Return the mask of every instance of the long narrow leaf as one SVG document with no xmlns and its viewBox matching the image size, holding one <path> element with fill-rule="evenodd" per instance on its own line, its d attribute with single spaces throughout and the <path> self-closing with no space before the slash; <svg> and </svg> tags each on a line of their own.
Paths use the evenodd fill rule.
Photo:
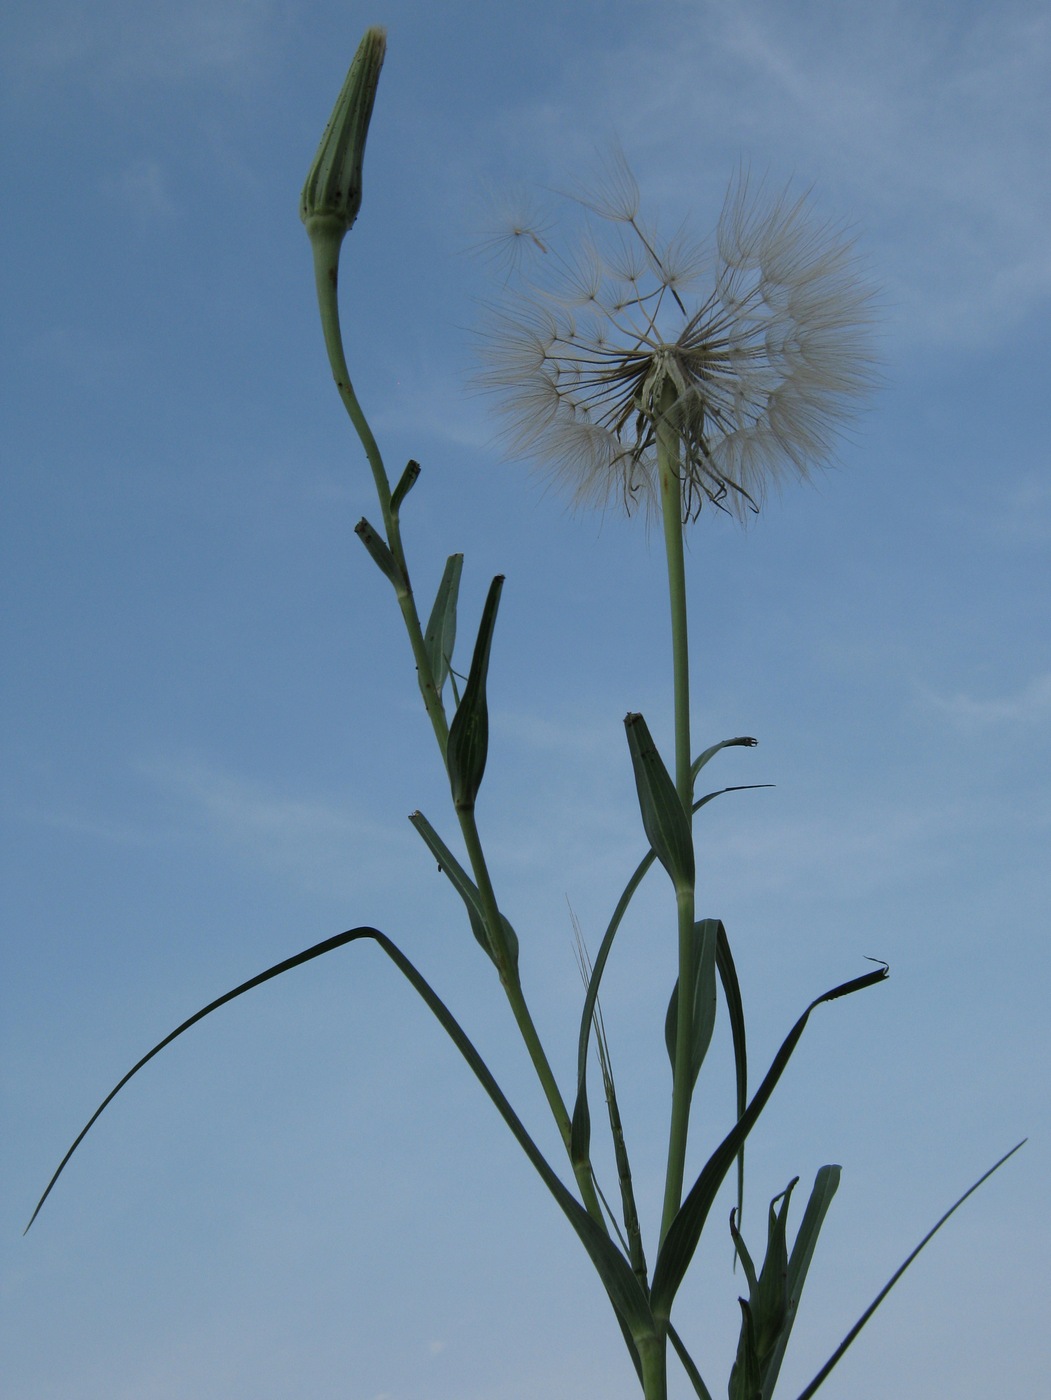
<svg viewBox="0 0 1051 1400">
<path fill-rule="evenodd" d="M 713 1400 L 711 1395 L 690 1355 L 674 1327 L 669 1321 L 667 1328 L 669 1338 L 678 1357 L 700 1400 Z"/>
<path fill-rule="evenodd" d="M 113 1098 L 146 1063 L 186 1030 L 219 1007 L 259 985 L 310 960 L 358 940 L 368 939 L 376 943 L 414 988 L 450 1037 L 573 1227 L 592 1260 L 617 1313 L 635 1340 L 654 1337 L 653 1319 L 646 1298 L 628 1263 L 603 1229 L 568 1190 L 534 1142 L 474 1046 L 451 1012 L 415 966 L 385 934 L 370 926 L 362 926 L 341 933 L 271 967 L 206 1005 L 162 1040 L 130 1070 L 100 1104 L 63 1159 L 32 1215 L 28 1231 L 61 1173 L 84 1137 Z"/>
<path fill-rule="evenodd" d="M 693 994 L 693 1037 L 689 1070 L 691 1091 L 695 1084 L 712 1039 L 716 1017 L 716 948 L 720 937 L 725 940 L 725 933 L 721 921 L 713 919 L 697 921 L 694 927 L 697 949 L 695 953 L 695 984 Z M 671 995 L 665 1023 L 665 1038 L 673 1075 L 675 1070 L 679 986 L 677 980 Z"/>
<path fill-rule="evenodd" d="M 451 665 L 455 642 L 458 593 L 464 558 L 463 553 L 450 555 L 447 560 L 425 632 L 424 641 L 435 685 L 440 696 Z"/>
<path fill-rule="evenodd" d="M 682 800 L 641 714 L 629 712 L 624 721 L 634 773 L 643 826 L 651 847 L 669 874 L 677 891 L 693 889 L 695 881 L 695 858 L 690 827 Z"/>
<path fill-rule="evenodd" d="M 898 1268 L 816 1376 L 800 1394 L 796 1400 L 810 1400 L 885 1298 L 907 1269 L 933 1237 L 963 1203 L 992 1175 L 1025 1144 L 1028 1139 L 1024 1139 L 1004 1155 L 969 1187 L 943 1215 Z"/>
<path fill-rule="evenodd" d="M 504 578 L 499 574 L 492 581 L 484 606 L 466 685 L 449 730 L 446 761 L 454 804 L 459 811 L 473 808 L 484 773 L 488 751 L 488 712 L 486 688 L 492 640 Z"/>
<path fill-rule="evenodd" d="M 659 1251 L 653 1274 L 651 1304 L 655 1317 L 664 1321 L 669 1317 L 673 1299 L 692 1258 L 709 1212 L 726 1173 L 769 1099 L 802 1034 L 811 1013 L 818 1005 L 861 990 L 882 981 L 888 974 L 887 964 L 882 964 L 879 970 L 839 985 L 814 1000 L 795 1024 L 780 1048 L 767 1074 L 745 1112 L 709 1159 L 671 1224 Z"/>
<path fill-rule="evenodd" d="M 723 987 L 731 1029 L 734 1052 L 738 1119 L 744 1116 L 747 1105 L 747 1055 L 745 1021 L 741 993 L 730 945 L 724 928 L 720 921 L 720 937 L 716 948 L 717 967 Z M 745 1146 L 743 1140 L 738 1153 L 738 1224 L 743 1218 Z"/>
<path fill-rule="evenodd" d="M 602 975 L 615 937 L 634 894 L 657 857 L 652 848 L 639 863 L 623 890 L 602 940 L 595 961 L 582 1012 L 578 1037 L 578 1086 L 572 1121 L 571 1154 L 574 1165 L 580 1165 L 587 1161 L 590 1150 L 590 1114 L 587 1092 L 587 1062 L 592 1020 Z M 762 785 L 733 785 L 707 794 L 692 804 L 694 813 L 719 796 L 729 792 L 769 786 Z M 740 1006 L 739 989 L 736 1002 Z M 731 740 L 724 743 L 732 744 L 738 741 Z M 737 1043 L 735 1039 L 735 1056 L 737 1052 Z M 739 1096 L 741 1080 L 739 1075 Z"/>
<path fill-rule="evenodd" d="M 826 1165 L 819 1169 L 788 1261 L 786 1278 L 787 1308 L 784 1323 L 772 1351 L 763 1368 L 763 1400 L 768 1400 L 773 1394 L 788 1343 L 798 1312 L 801 1294 L 823 1222 L 840 1182 L 841 1168 L 837 1165 Z"/>
<path fill-rule="evenodd" d="M 302 964 L 348 943 L 354 935 L 354 931 L 334 936 L 276 965 L 243 983 L 207 1005 L 182 1023 L 138 1061 L 123 1077 L 103 1100 L 77 1136 L 58 1166 L 32 1214 L 26 1232 L 32 1225 L 67 1164 L 91 1128 L 109 1104 L 126 1084 L 159 1052 L 196 1023 L 223 1005 L 257 986 Z"/>
<path fill-rule="evenodd" d="M 600 1000 L 596 1000 L 594 1014 L 594 1030 L 607 1107 L 607 1113 L 617 1169 L 624 1230 L 623 1234 L 592 1170 L 591 1179 L 624 1251 L 641 1286 L 648 1291 L 648 1275 L 632 1181 L 632 1173 L 617 1100 L 611 1058 L 605 1032 Z M 593 970 L 578 920 L 571 908 L 570 913 L 573 927 L 577 961 L 586 992 Z"/>
<path fill-rule="evenodd" d="M 703 751 L 693 763 L 691 769 L 691 779 L 695 780 L 701 770 L 718 752 L 727 747 L 738 746 L 756 747 L 759 740 L 749 736 L 743 736 L 721 741 Z"/>
<path fill-rule="evenodd" d="M 410 814 L 409 820 L 419 833 L 438 862 L 439 870 L 446 875 L 464 902 L 474 937 L 499 970 L 500 962 L 487 934 L 479 893 L 475 884 L 421 812 L 417 811 Z M 511 959 L 512 969 L 518 965 L 519 947 L 517 935 L 507 918 L 501 913 L 500 918 L 506 946 Z"/>
</svg>

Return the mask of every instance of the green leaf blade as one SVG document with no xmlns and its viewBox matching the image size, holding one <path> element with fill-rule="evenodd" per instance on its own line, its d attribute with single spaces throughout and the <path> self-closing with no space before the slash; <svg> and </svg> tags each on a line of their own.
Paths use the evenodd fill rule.
<svg viewBox="0 0 1051 1400">
<path fill-rule="evenodd" d="M 458 596 L 464 558 L 463 553 L 450 555 L 447 560 L 424 635 L 424 643 L 436 689 L 440 695 L 449 672 L 455 644 Z"/>
<path fill-rule="evenodd" d="M 488 715 L 486 687 L 492 639 L 504 578 L 498 575 L 492 581 L 484 607 L 467 683 L 449 731 L 446 759 L 454 805 L 461 811 L 473 808 L 485 769 L 488 747 Z"/>
<path fill-rule="evenodd" d="M 689 819 L 670 776 L 641 714 L 629 712 L 624 721 L 634 773 L 643 826 L 648 840 L 658 859 L 668 872 L 677 891 L 692 890 L 695 883 L 695 860 Z"/>
</svg>

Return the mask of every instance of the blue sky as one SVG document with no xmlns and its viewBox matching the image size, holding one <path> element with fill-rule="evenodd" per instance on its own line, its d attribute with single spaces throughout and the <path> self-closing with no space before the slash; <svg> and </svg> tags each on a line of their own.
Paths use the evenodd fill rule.
<svg viewBox="0 0 1051 1400">
<path fill-rule="evenodd" d="M 507 575 L 490 681 L 492 748 L 479 815 L 504 905 L 520 933 L 525 988 L 557 1072 L 570 1083 L 580 997 L 567 900 L 593 948 L 643 841 L 621 719 L 638 708 L 665 743 L 671 714 L 661 550 L 640 521 L 575 515 L 526 468 L 500 460 L 489 405 L 465 388 L 486 266 L 476 253 L 507 190 L 565 188 L 619 138 L 657 215 L 711 228 L 736 163 L 807 188 L 822 215 L 850 226 L 880 291 L 884 384 L 828 474 L 773 501 L 751 528 L 704 517 L 689 537 L 698 735 L 756 734 L 760 747 L 721 755 L 717 782 L 777 784 L 712 803 L 698 836 L 704 912 L 725 920 L 738 957 L 757 1071 L 812 996 L 886 958 L 888 984 L 817 1012 L 750 1149 L 750 1219 L 798 1173 L 804 1191 L 823 1162 L 844 1164 L 779 1392 L 796 1395 L 925 1229 L 988 1164 L 1027 1133 L 1031 1142 L 937 1237 L 827 1384 L 828 1400 L 1041 1393 L 1047 1381 L 1047 1209 L 1051 473 L 1049 469 L 1051 18 L 1035 0 L 990 5 L 681 0 L 554 5 L 104 0 L 10 5 L 2 22 L 4 495 L 1 1362 L 11 1400 L 289 1400 L 620 1400 L 635 1386 L 603 1295 L 569 1230 L 440 1031 L 374 950 L 346 948 L 227 1007 L 169 1049 L 106 1111 L 26 1239 L 19 1233 L 59 1157 L 98 1100 L 148 1046 L 203 1003 L 270 964 L 354 923 L 374 922 L 404 946 L 462 1019 L 553 1160 L 558 1149 L 490 969 L 405 816 L 418 807 L 446 832 L 452 817 L 391 594 L 351 531 L 375 507 L 364 463 L 327 377 L 297 196 L 319 135 L 363 28 L 385 23 L 390 41 L 367 151 L 364 209 L 343 253 L 344 330 L 359 393 L 392 470 L 412 455 L 425 470 L 404 512 L 407 549 L 421 595 L 435 588 L 447 553 L 466 553 L 461 636 L 471 635 L 491 575 Z M 604 983 L 605 1014 L 647 1229 L 654 1230 L 670 1083 L 661 1029 L 674 963 L 667 894 L 652 876 Z M 730 1274 L 725 1197 L 676 1316 L 719 1395 L 737 1342 L 739 1279 Z M 731 1108 L 724 1022 L 694 1112 L 694 1166 L 727 1128 Z"/>
</svg>

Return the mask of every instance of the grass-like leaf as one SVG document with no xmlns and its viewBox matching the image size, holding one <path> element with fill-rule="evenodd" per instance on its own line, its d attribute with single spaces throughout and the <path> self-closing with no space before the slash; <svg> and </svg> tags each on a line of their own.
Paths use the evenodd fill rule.
<svg viewBox="0 0 1051 1400">
<path fill-rule="evenodd" d="M 829 1359 L 813 1379 L 798 1396 L 796 1400 L 810 1400 L 845 1353 L 885 1298 L 911 1264 L 934 1236 L 962 1204 L 1013 1155 L 1024 1145 L 1027 1139 L 1023 1139 L 1005 1154 L 973 1183 L 943 1215 L 898 1268 L 848 1333 Z"/>
<path fill-rule="evenodd" d="M 616 935 L 634 894 L 656 859 L 652 847 L 639 863 L 629 879 L 617 903 L 596 956 L 582 1012 L 578 1037 L 578 1086 L 572 1119 L 571 1156 L 575 1165 L 586 1163 L 590 1150 L 590 1114 L 587 1092 L 587 1058 L 594 1008 L 602 975 Z M 743 1112 L 744 1030 L 740 993 L 727 942 L 725 947 L 718 950 L 718 964 L 727 993 L 732 1027 L 737 1026 L 734 1043 L 738 1072 L 739 1117 Z M 693 803 L 694 814 L 718 796 L 729 792 L 771 786 L 767 784 L 731 785 L 707 794 Z M 748 740 L 729 740 L 713 747 L 711 751 Z M 733 1003 L 729 995 L 735 987 Z"/>
<path fill-rule="evenodd" d="M 725 941 L 725 933 L 720 920 L 706 919 L 697 922 L 693 927 L 697 946 L 695 954 L 695 984 L 693 994 L 693 1036 L 689 1070 L 691 1091 L 695 1084 L 712 1039 L 715 1024 L 717 1003 L 716 988 L 716 950 L 720 935 Z M 673 1074 L 675 1069 L 679 985 L 677 979 L 669 1001 L 665 1025 L 665 1039 Z"/>
<path fill-rule="evenodd" d="M 605 1030 L 600 1001 L 596 999 L 593 1018 L 596 1042 L 618 1177 L 625 1234 L 621 1234 L 619 1227 L 592 1173 L 596 1189 L 620 1238 L 633 1270 L 642 1287 L 648 1290 L 648 1273 L 633 1186 L 630 1162 L 617 1100 L 611 1057 Z M 571 910 L 578 964 L 586 991 L 592 976 L 592 966 L 577 919 Z"/>
<path fill-rule="evenodd" d="M 500 963 L 486 930 L 480 895 L 475 884 L 422 813 L 417 811 L 410 814 L 409 820 L 420 834 L 438 863 L 439 870 L 445 874 L 464 902 L 474 937 L 499 970 Z M 502 929 L 512 968 L 517 968 L 519 949 L 518 938 L 509 921 L 501 914 Z"/>
<path fill-rule="evenodd" d="M 773 1395 L 782 1362 L 797 1315 L 801 1294 L 823 1222 L 840 1181 L 841 1169 L 838 1165 L 826 1165 L 819 1169 L 788 1261 L 786 1282 L 787 1308 L 784 1323 L 776 1343 L 763 1368 L 763 1397 L 767 1400 Z"/>
<path fill-rule="evenodd" d="M 484 606 L 466 685 L 449 730 L 446 761 L 454 804 L 459 811 L 473 808 L 484 773 L 488 751 L 488 713 L 486 687 L 492 640 L 504 578 L 498 574 L 492 581 Z"/>
<path fill-rule="evenodd" d="M 747 1105 L 747 1054 L 745 1020 L 739 983 L 729 941 L 721 921 L 719 921 L 720 934 L 716 950 L 717 969 L 722 983 L 730 1023 L 734 1054 L 738 1120 L 744 1115 Z M 738 1152 L 738 1224 L 743 1218 L 745 1145 L 743 1140 Z"/>
<path fill-rule="evenodd" d="M 425 632 L 424 642 L 436 689 L 440 696 L 451 666 L 455 643 L 458 593 L 464 558 L 462 553 L 450 555 L 447 560 Z"/>
<path fill-rule="evenodd" d="M 661 1246 L 654 1269 L 651 1293 L 651 1306 L 656 1317 L 663 1322 L 669 1317 L 673 1299 L 691 1261 L 716 1194 L 739 1149 L 768 1101 L 802 1034 L 811 1013 L 818 1005 L 856 992 L 882 981 L 888 974 L 887 964 L 882 964 L 878 970 L 837 986 L 814 1000 L 799 1018 L 780 1048 L 767 1074 L 746 1110 L 709 1159 L 671 1224 Z"/>
<path fill-rule="evenodd" d="M 370 926 L 360 926 L 325 940 L 247 980 L 192 1015 L 141 1058 L 102 1101 L 63 1158 L 36 1207 L 26 1228 L 27 1232 L 73 1154 L 106 1107 L 135 1074 L 172 1041 L 213 1011 L 265 982 L 326 953 L 364 938 L 375 942 L 402 973 L 435 1016 L 485 1090 L 584 1245 L 628 1334 L 636 1344 L 641 1340 L 653 1343 L 655 1330 L 648 1301 L 629 1264 L 606 1233 L 565 1186 L 532 1139 L 469 1038 L 439 996 L 413 964 L 385 934 Z"/>
<path fill-rule="evenodd" d="M 720 751 L 725 748 L 736 746 L 756 747 L 759 740 L 749 736 L 741 736 L 718 742 L 703 751 L 693 763 L 691 769 L 691 779 L 695 780 L 702 768 Z"/>
<path fill-rule="evenodd" d="M 667 1328 L 669 1338 L 676 1353 L 698 1397 L 702 1400 L 712 1400 L 711 1394 L 703 1380 L 697 1367 L 676 1330 L 669 1321 Z"/>
<path fill-rule="evenodd" d="M 677 891 L 693 888 L 695 881 L 695 859 L 689 822 L 675 785 L 641 714 L 629 712 L 624 721 L 634 773 L 643 826 L 651 847 L 669 874 Z"/>
</svg>

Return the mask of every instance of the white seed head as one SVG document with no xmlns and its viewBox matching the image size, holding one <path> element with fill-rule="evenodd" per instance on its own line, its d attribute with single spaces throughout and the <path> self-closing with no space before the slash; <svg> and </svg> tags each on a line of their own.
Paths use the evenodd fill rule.
<svg viewBox="0 0 1051 1400">
<path fill-rule="evenodd" d="M 873 291 L 861 277 L 852 245 L 839 229 L 814 219 L 805 198 L 767 197 L 740 173 L 730 185 L 713 241 L 702 246 L 684 229 L 664 240 L 640 221 L 638 186 L 622 157 L 608 163 L 596 192 L 575 199 L 585 212 L 586 234 L 573 254 L 558 254 L 546 229 L 531 244 L 528 229 L 514 231 L 538 256 L 518 265 L 481 328 L 484 364 L 478 383 L 497 395 L 510 454 L 536 458 L 583 505 L 657 505 L 657 428 L 671 428 L 678 439 L 683 518 L 694 517 L 707 500 L 744 519 L 785 476 L 803 477 L 831 460 L 839 434 L 875 382 L 870 339 Z"/>
</svg>

